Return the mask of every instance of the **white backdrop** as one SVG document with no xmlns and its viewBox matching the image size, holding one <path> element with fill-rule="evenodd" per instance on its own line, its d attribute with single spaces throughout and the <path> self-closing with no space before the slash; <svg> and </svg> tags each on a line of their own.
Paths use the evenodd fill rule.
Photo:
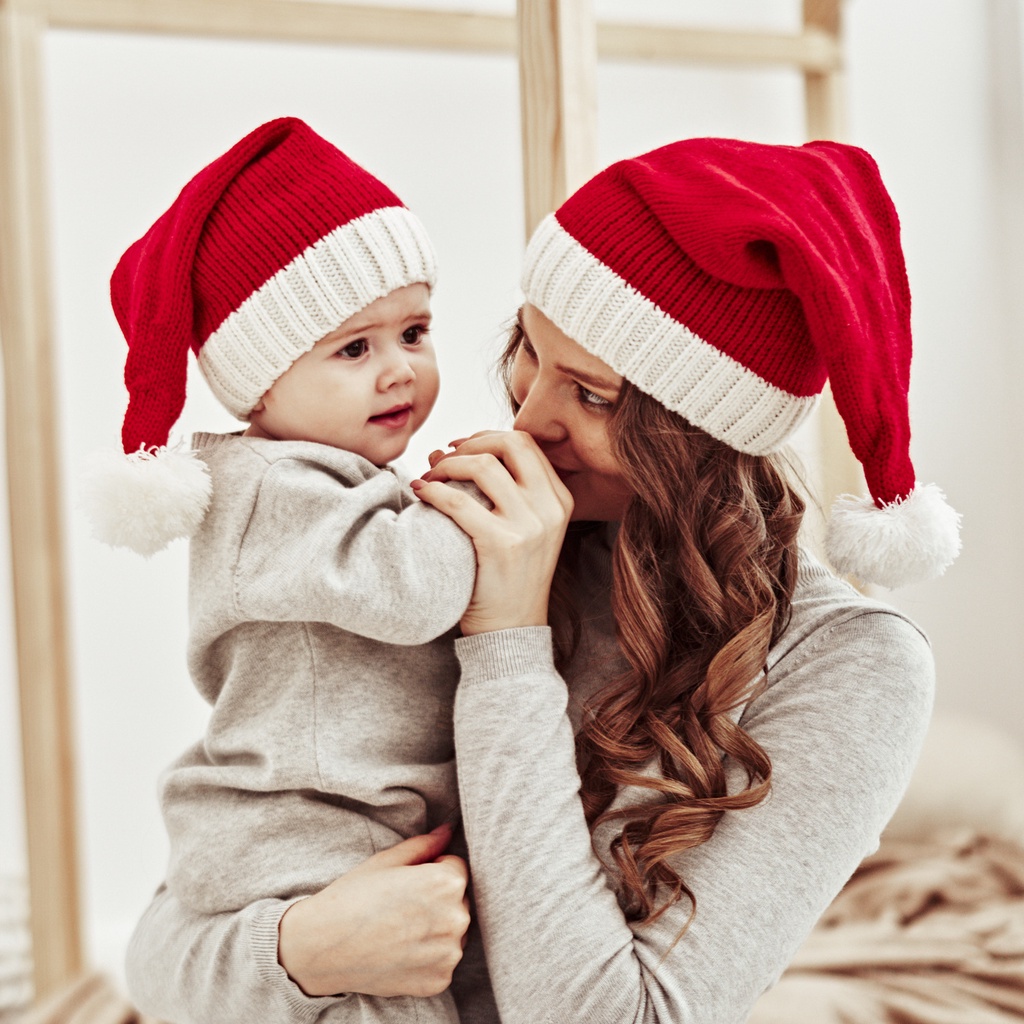
<svg viewBox="0 0 1024 1024">
<path fill-rule="evenodd" d="M 116 442 L 124 408 L 123 343 L 106 298 L 109 275 L 121 251 L 145 230 L 195 171 L 260 122 L 282 114 L 297 114 L 390 184 L 426 224 L 440 253 L 441 277 L 434 305 L 443 384 L 438 408 L 409 449 L 407 466 L 422 469 L 426 452 L 458 435 L 503 422 L 490 371 L 504 322 L 518 304 L 517 273 L 523 242 L 517 80 L 513 58 L 54 32 L 46 46 L 58 366 L 78 751 L 84 908 L 89 956 L 117 974 L 128 931 L 163 872 L 165 844 L 154 791 L 157 773 L 204 728 L 205 711 L 184 670 L 186 551 L 181 543 L 147 561 L 93 543 L 74 507 L 77 469 L 87 451 Z M 914 303 L 916 350 L 912 394 L 915 462 L 921 479 L 938 481 L 965 517 L 963 557 L 942 580 L 890 595 L 931 633 L 939 666 L 939 704 L 1006 724 L 1024 740 L 1019 583 L 1024 565 L 1015 512 L 1024 491 L 1014 398 L 1021 332 L 1001 284 L 1023 269 L 997 264 L 1001 201 L 993 168 L 987 7 L 976 0 L 847 0 L 850 140 L 875 154 L 901 214 Z M 599 73 L 599 153 L 601 164 L 689 135 L 716 134 L 787 143 L 803 142 L 801 85 L 797 73 L 602 63 Z M 599 17 L 691 24 L 796 28 L 799 4 L 791 0 L 598 0 Z M 21 870 L 24 862 L 9 601 L 0 590 L 0 628 L 8 630 L 0 667 L 0 872 Z M 197 375 L 179 428 L 233 429 Z M 463 8 L 512 12 L 511 0 L 463 0 Z M 1 550 L 0 573 L 10 574 L 6 550 Z"/>
</svg>

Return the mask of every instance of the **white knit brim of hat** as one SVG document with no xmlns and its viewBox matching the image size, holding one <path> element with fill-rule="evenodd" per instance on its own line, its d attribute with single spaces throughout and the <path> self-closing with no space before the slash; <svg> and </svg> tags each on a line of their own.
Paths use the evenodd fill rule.
<svg viewBox="0 0 1024 1024">
<path fill-rule="evenodd" d="M 275 381 L 301 356 L 320 340 L 370 303 L 404 286 L 422 282 L 432 288 L 436 280 L 436 260 L 431 243 L 419 219 L 404 207 L 383 207 L 339 227 L 302 252 L 251 295 L 211 334 L 199 351 L 198 363 L 215 396 L 235 417 L 244 420 Z"/>
<path fill-rule="evenodd" d="M 563 332 L 651 397 L 733 448 L 753 455 L 765 455 L 783 446 L 817 404 L 819 396 L 797 396 L 780 389 L 693 333 L 599 260 L 566 231 L 552 213 L 537 228 L 527 248 L 522 284 L 525 300 L 542 312 Z"/>
</svg>

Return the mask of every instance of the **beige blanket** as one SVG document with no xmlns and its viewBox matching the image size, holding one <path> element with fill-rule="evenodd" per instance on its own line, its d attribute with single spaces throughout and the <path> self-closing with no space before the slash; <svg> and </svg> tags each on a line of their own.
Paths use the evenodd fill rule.
<svg viewBox="0 0 1024 1024">
<path fill-rule="evenodd" d="M 749 1024 L 1020 1024 L 1024 1019 L 1024 847 L 978 833 L 959 831 L 924 842 L 884 841 L 878 853 L 865 860 L 823 917 L 778 984 L 758 1002 Z"/>
</svg>

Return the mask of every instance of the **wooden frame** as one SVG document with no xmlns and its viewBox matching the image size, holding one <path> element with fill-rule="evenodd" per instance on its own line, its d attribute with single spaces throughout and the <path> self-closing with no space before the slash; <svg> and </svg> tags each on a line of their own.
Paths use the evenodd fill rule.
<svg viewBox="0 0 1024 1024">
<path fill-rule="evenodd" d="M 78 918 L 78 891 L 73 746 L 69 699 L 68 663 L 57 439 L 52 411 L 52 330 L 45 240 L 48 236 L 42 135 L 41 40 L 45 22 L 34 12 L 6 6 L 0 13 L 0 297 L 0 343 L 3 349 L 12 573 L 22 741 L 35 989 L 41 995 L 52 991 L 79 971 L 82 960 Z"/>
<path fill-rule="evenodd" d="M 598 55 L 620 59 L 777 64 L 799 68 L 805 76 L 808 135 L 835 138 L 842 136 L 840 0 L 804 0 L 804 27 L 798 34 L 724 32 L 634 25 L 595 25 L 588 0 L 519 0 L 517 17 L 372 7 L 307 0 L 0 0 L 0 342 L 3 352 L 12 563 L 36 998 L 50 995 L 81 972 L 83 963 L 79 929 L 75 796 L 57 443 L 53 418 L 51 293 L 47 277 L 48 233 L 41 68 L 42 37 L 48 28 L 108 30 L 270 40 L 330 42 L 492 52 L 520 52 L 526 222 L 529 229 L 595 169 L 596 112 L 594 90 Z M 831 480 L 828 490 L 844 489 L 847 481 Z M 846 453 L 845 441 L 829 449 Z"/>
</svg>

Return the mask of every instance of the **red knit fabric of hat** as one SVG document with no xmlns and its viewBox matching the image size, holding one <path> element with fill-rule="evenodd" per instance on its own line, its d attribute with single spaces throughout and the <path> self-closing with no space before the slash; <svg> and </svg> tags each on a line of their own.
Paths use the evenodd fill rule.
<svg viewBox="0 0 1024 1024">
<path fill-rule="evenodd" d="M 403 206 L 391 190 L 297 118 L 281 118 L 260 126 L 197 174 L 183 189 L 173 204 L 121 258 L 110 281 L 114 312 L 130 347 L 124 374 L 131 399 L 121 434 L 125 453 L 164 445 L 185 401 L 188 349 L 198 353 L 211 334 L 256 291 L 303 252 L 339 226 L 382 208 Z"/>
<path fill-rule="evenodd" d="M 670 317 L 765 382 L 795 397 L 817 395 L 828 377 L 853 450 L 863 464 L 871 494 L 880 506 L 908 495 L 916 483 L 910 459 L 907 397 L 911 353 L 910 300 L 897 215 L 872 158 L 859 148 L 819 141 L 799 147 L 772 146 L 727 139 L 684 140 L 609 167 L 567 200 L 555 214 L 558 224 L 597 260 Z"/>
</svg>

